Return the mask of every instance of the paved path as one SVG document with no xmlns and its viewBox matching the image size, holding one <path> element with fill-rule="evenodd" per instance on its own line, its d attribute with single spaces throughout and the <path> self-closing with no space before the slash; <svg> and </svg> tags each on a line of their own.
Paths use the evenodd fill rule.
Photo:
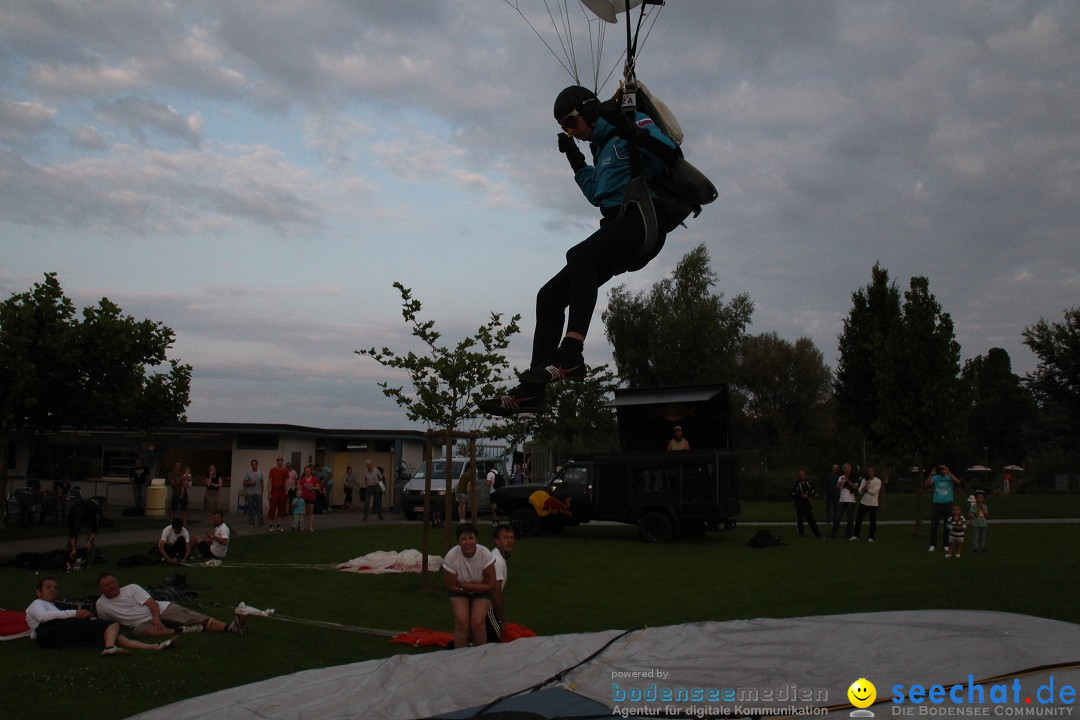
<svg viewBox="0 0 1080 720">
<path fill-rule="evenodd" d="M 67 544 L 63 529 L 59 529 L 56 536 L 0 541 L 0 557 L 13 557 L 22 552 L 43 552 L 63 547 Z M 163 518 L 159 529 L 151 528 L 121 531 L 103 530 L 97 537 L 97 547 L 103 547 L 142 543 L 152 545 L 158 541 L 167 521 Z M 333 510 L 333 512 L 320 514 L 315 521 L 317 529 L 328 529 L 354 527 L 380 523 L 373 515 L 365 522 L 360 511 Z M 1032 523 L 1053 524 L 1080 523 L 1080 518 L 1053 518 L 1049 519 L 994 519 L 993 524 L 1015 524 Z M 227 522 L 241 533 L 264 532 L 269 530 L 253 530 L 248 526 L 246 516 L 234 514 L 227 518 Z M 795 521 L 775 521 L 771 522 L 738 522 L 739 527 L 795 527 Z M 415 521 L 406 521 L 400 514 L 384 511 L 385 523 L 406 524 L 419 524 Z M 201 536 L 206 522 L 200 517 L 193 519 L 189 527 L 194 535 Z M 914 525 L 912 520 L 879 520 L 878 525 Z M 618 524 L 597 522 L 591 524 L 600 525 Z M 928 527 L 929 520 L 924 519 L 923 525 Z"/>
<path fill-rule="evenodd" d="M 0 541 L 0 557 L 12 557 L 23 552 L 44 552 L 64 547 L 66 543 L 66 527 L 62 523 L 57 526 L 57 534 L 53 536 Z M 162 517 L 160 527 L 118 531 L 102 529 L 96 539 L 96 547 L 102 547 L 143 543 L 153 545 L 160 539 L 161 531 L 169 521 Z M 372 516 L 365 523 L 361 511 L 336 510 L 316 516 L 315 527 L 321 529 L 355 527 L 381 523 L 376 517 Z M 226 522 L 242 533 L 268 533 L 267 528 L 251 530 L 245 515 L 233 514 L 226 517 Z M 200 512 L 200 518 L 192 517 L 188 526 L 193 537 L 202 536 L 206 523 Z M 399 514 L 384 511 L 385 523 L 407 523 Z M 85 541 L 85 533 L 80 538 L 80 543 Z"/>
</svg>

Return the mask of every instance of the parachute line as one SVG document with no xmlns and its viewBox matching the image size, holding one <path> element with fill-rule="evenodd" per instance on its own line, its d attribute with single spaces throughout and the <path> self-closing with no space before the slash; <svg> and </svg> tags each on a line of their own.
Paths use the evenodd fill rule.
<svg viewBox="0 0 1080 720">
<path fill-rule="evenodd" d="M 568 64 L 569 58 L 563 39 L 556 26 L 556 34 L 563 45 L 564 54 L 567 58 L 560 57 L 540 32 L 536 28 L 525 14 L 517 3 L 512 0 L 503 0 L 506 4 L 514 9 L 556 60 L 570 76 L 576 80 L 576 68 L 572 70 Z M 554 18 L 549 11 L 549 16 L 554 24 Z"/>
<path fill-rule="evenodd" d="M 550 30 L 544 31 L 535 25 L 522 8 L 522 0 L 502 0 L 512 7 L 577 85 L 583 85 L 581 71 L 587 69 L 579 67 L 578 50 L 574 42 L 585 43 L 580 31 L 585 30 L 591 62 L 589 72 L 593 90 L 598 96 L 622 65 L 624 78 L 633 73 L 638 51 L 643 48 L 664 4 L 656 3 L 657 11 L 645 10 L 654 3 L 642 2 L 635 29 L 633 16 L 629 11 L 625 12 L 628 33 L 633 30 L 632 42 L 628 42 L 605 74 L 605 65 L 603 55 L 605 48 L 607 24 L 613 24 L 593 15 L 582 0 L 546 0 L 536 3 L 536 15 L 541 5 L 546 10 L 550 24 Z M 583 17 L 578 18 L 572 5 L 576 5 Z M 552 39 L 547 36 L 552 32 L 556 36 Z"/>
</svg>

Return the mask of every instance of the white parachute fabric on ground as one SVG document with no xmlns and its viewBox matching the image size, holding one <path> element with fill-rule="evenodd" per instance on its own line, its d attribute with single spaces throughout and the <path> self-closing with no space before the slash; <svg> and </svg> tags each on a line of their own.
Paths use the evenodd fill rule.
<svg viewBox="0 0 1080 720">
<path fill-rule="evenodd" d="M 350 560 L 337 566 L 338 570 L 370 574 L 399 573 L 420 573 L 423 566 L 422 553 L 414 548 L 402 551 L 376 551 Z M 428 572 L 436 572 L 441 569 L 442 557 L 437 555 L 428 555 Z"/>
<path fill-rule="evenodd" d="M 870 708 L 879 717 L 918 713 L 915 705 L 893 706 L 892 687 L 930 686 L 985 681 L 984 703 L 965 703 L 965 707 L 992 707 L 989 679 L 1038 666 L 1080 660 L 1080 625 L 998 612 L 932 610 L 701 623 L 636 630 L 620 638 L 620 631 L 528 638 L 505 644 L 392 658 L 297 673 L 180 702 L 136 716 L 145 720 L 190 720 L 318 717 L 325 720 L 352 718 L 424 718 L 477 706 L 526 689 L 576 665 L 614 639 L 597 657 L 566 673 L 557 686 L 620 711 L 665 713 L 674 703 L 618 701 L 619 690 L 650 687 L 732 689 L 740 698 L 717 703 L 692 703 L 698 708 L 723 706 L 732 714 L 796 705 L 821 707 L 846 705 L 848 686 L 862 677 L 876 684 L 879 704 Z M 1056 688 L 1080 685 L 1080 672 L 1074 667 L 1039 671 L 1023 677 L 1018 716 L 1033 706 L 1023 703 L 1053 676 Z M 851 707 L 831 711 L 827 716 L 850 717 Z M 815 694 L 813 702 L 792 702 L 805 692 Z M 1057 698 L 1041 708 L 1065 707 Z M 764 716 L 785 715 L 781 712 L 763 712 Z"/>
</svg>

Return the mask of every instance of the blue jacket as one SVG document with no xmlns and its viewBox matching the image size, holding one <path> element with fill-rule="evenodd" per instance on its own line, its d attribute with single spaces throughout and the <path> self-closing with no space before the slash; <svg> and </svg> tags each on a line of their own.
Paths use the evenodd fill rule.
<svg viewBox="0 0 1080 720">
<path fill-rule="evenodd" d="M 632 178 L 629 143 L 618 136 L 613 126 L 602 118 L 598 118 L 593 127 L 590 145 L 594 162 L 593 166 L 585 165 L 575 173 L 575 179 L 587 199 L 595 206 L 605 209 L 616 209 L 624 202 L 626 191 Z M 665 170 L 667 166 L 651 152 L 639 147 L 639 159 L 643 175 L 651 177 Z M 636 116 L 637 125 L 673 149 L 677 148 L 676 144 L 657 127 L 650 117 L 640 112 Z"/>
</svg>

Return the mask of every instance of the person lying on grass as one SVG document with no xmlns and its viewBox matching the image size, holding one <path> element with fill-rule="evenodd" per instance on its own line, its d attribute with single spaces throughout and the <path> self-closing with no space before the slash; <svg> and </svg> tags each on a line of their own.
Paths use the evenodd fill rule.
<svg viewBox="0 0 1080 720">
<path fill-rule="evenodd" d="M 130 653 L 132 649 L 151 650 L 165 650 L 174 646 L 175 638 L 154 644 L 149 644 L 130 639 L 120 634 L 120 624 L 90 617 L 91 613 L 86 609 L 62 610 L 56 604 L 58 584 L 54 578 L 44 578 L 37 583 L 36 598 L 26 610 L 27 623 L 31 631 L 31 635 L 42 647 L 55 649 L 78 647 L 104 647 L 100 655 L 107 656 Z"/>
<path fill-rule="evenodd" d="M 96 614 L 100 618 L 117 622 L 123 627 L 132 629 L 136 634 L 147 636 L 171 636 L 178 632 L 226 632 L 239 635 L 246 634 L 246 619 L 238 613 L 229 624 L 186 608 L 174 602 L 156 600 L 139 585 L 131 584 L 121 587 L 112 572 L 104 572 L 99 577 L 99 589 L 102 595 L 96 602 Z"/>
</svg>

